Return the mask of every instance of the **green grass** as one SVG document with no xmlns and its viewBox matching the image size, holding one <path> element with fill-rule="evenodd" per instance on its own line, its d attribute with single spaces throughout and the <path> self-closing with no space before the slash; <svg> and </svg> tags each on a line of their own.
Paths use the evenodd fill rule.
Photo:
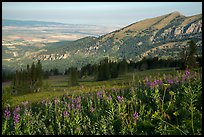
<svg viewBox="0 0 204 137">
<path fill-rule="evenodd" d="M 53 98 L 61 96 L 65 94 L 78 94 L 88 92 L 93 92 L 100 91 L 104 90 L 104 87 L 106 90 L 117 89 L 121 89 L 125 88 L 130 84 L 131 84 L 133 80 L 133 75 L 135 80 L 135 82 L 133 82 L 137 84 L 139 80 L 143 80 L 146 76 L 150 76 L 154 77 L 161 76 L 165 73 L 166 74 L 175 74 L 176 70 L 173 68 L 164 68 L 160 69 L 155 69 L 143 71 L 139 71 L 135 70 L 134 72 L 130 72 L 124 75 L 121 75 L 117 78 L 104 81 L 99 81 L 97 82 L 93 81 L 94 77 L 88 77 L 83 79 L 79 79 L 79 86 L 68 87 L 68 76 L 51 76 L 48 80 L 44 80 L 44 85 L 48 85 L 46 86 L 42 87 L 40 92 L 34 93 L 30 93 L 23 95 L 12 95 L 11 100 L 11 107 L 18 106 L 21 102 L 28 101 L 31 103 L 34 103 L 42 101 L 44 99 L 53 99 Z"/>
</svg>

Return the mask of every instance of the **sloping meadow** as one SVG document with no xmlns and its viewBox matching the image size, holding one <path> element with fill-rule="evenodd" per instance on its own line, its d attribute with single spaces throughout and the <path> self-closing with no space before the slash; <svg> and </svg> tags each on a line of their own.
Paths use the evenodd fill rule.
<svg viewBox="0 0 204 137">
<path fill-rule="evenodd" d="M 15 107 L 14 109 L 6 108 L 2 117 L 2 134 L 5 135 L 80 135 L 160 135 L 201 135 L 202 119 L 202 96 L 201 98 L 202 90 L 202 74 L 191 70 L 187 70 L 183 72 L 178 71 L 176 75 L 163 75 L 159 77 L 147 77 L 139 81 L 140 84 L 136 86 L 133 81 L 132 85 L 127 88 L 123 89 L 108 90 L 104 89 L 100 91 L 75 95 L 67 94 L 52 100 L 43 100 L 39 103 L 31 104 L 27 101 L 21 103 L 21 105 Z"/>
</svg>

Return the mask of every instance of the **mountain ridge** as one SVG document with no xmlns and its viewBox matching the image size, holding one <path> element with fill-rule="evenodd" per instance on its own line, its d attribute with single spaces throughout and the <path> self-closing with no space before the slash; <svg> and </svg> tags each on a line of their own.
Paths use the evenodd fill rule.
<svg viewBox="0 0 204 137">
<path fill-rule="evenodd" d="M 43 51 L 34 56 L 30 56 L 30 61 L 41 60 L 44 64 L 44 66 L 50 66 L 63 67 L 62 71 L 66 68 L 73 66 L 79 67 L 79 68 L 86 64 L 99 62 L 102 58 L 107 57 L 112 61 L 116 61 L 120 60 L 124 58 L 129 61 L 137 62 L 146 57 L 155 57 L 157 56 L 161 58 L 165 57 L 170 58 L 177 58 L 180 51 L 186 46 L 187 41 L 191 40 L 195 40 L 198 47 L 199 54 L 202 54 L 202 14 L 198 14 L 193 16 L 186 17 L 178 12 L 171 12 L 171 13 L 163 15 L 156 17 L 145 19 L 131 24 L 119 29 L 106 34 L 102 35 L 98 37 L 87 37 L 70 42 L 58 43 L 53 43 L 54 50 L 44 47 L 39 50 Z M 20 57 L 18 59 L 22 61 Z"/>
</svg>

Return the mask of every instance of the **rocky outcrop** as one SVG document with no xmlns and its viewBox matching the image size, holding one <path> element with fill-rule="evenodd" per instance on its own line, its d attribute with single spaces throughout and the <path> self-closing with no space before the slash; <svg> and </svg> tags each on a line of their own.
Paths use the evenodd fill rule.
<svg viewBox="0 0 204 137">
<path fill-rule="evenodd" d="M 47 55 L 49 54 L 45 55 L 42 55 L 36 56 L 35 55 L 33 59 L 36 60 L 52 60 L 50 61 L 55 60 L 59 60 L 68 58 L 70 55 L 68 52 L 63 53 L 65 54 L 53 54 Z"/>
</svg>

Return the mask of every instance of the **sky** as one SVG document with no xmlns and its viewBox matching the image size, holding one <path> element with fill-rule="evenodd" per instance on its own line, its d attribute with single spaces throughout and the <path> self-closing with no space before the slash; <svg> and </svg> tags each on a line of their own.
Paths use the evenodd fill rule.
<svg viewBox="0 0 204 137">
<path fill-rule="evenodd" d="M 156 17 L 176 11 L 180 12 L 183 16 L 189 16 L 202 13 L 202 2 L 2 2 L 2 18 L 5 19 L 26 20 L 47 21 L 58 22 L 72 24 L 86 24 L 106 26 L 125 26 L 144 19 Z"/>
</svg>

